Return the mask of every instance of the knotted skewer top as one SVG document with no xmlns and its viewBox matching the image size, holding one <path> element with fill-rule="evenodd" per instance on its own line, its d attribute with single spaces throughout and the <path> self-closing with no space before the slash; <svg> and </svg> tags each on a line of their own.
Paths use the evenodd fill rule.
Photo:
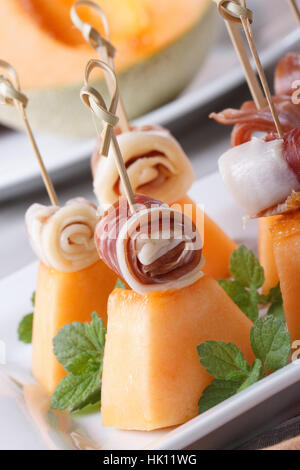
<svg viewBox="0 0 300 470">
<path fill-rule="evenodd" d="M 98 4 L 88 0 L 78 0 L 73 6 L 70 11 L 71 19 L 76 28 L 81 32 L 84 38 L 98 53 L 101 60 L 107 64 L 115 71 L 114 59 L 116 52 L 116 50 L 110 41 L 109 25 L 105 13 Z M 76 9 L 81 6 L 85 6 L 90 8 L 97 13 L 102 23 L 105 34 L 105 38 L 100 34 L 98 30 L 88 23 L 83 21 L 79 16 Z M 121 96 L 118 96 L 117 113 L 120 119 L 120 126 L 123 132 L 126 132 L 130 130 L 130 123 Z M 105 70 L 105 78 L 108 89 L 112 98 L 114 91 L 114 83 L 110 74 Z"/>
<path fill-rule="evenodd" d="M 8 74 L 8 76 L 0 74 L 0 104 L 3 104 L 11 106 L 16 106 L 17 103 L 25 108 L 28 102 L 28 98 L 20 90 L 20 85 L 18 77 L 13 67 L 8 63 L 0 59 L 0 68 L 5 70 Z"/>
<path fill-rule="evenodd" d="M 23 120 L 27 134 L 37 159 L 45 186 L 52 204 L 56 206 L 58 205 L 58 200 L 52 182 L 46 169 L 28 121 L 25 109 L 28 103 L 28 97 L 20 90 L 20 84 L 17 73 L 13 67 L 7 62 L 3 60 L 0 60 L 0 69 L 5 70 L 6 75 L 0 73 L 0 104 L 9 106 L 13 106 L 17 108 Z"/>
<path fill-rule="evenodd" d="M 71 19 L 73 23 L 81 32 L 85 40 L 96 50 L 101 47 L 105 47 L 109 58 L 113 59 L 116 53 L 116 50 L 110 41 L 109 25 L 105 14 L 101 7 L 93 2 L 88 0 L 78 0 L 72 7 L 70 11 Z M 93 26 L 88 23 L 83 21 L 79 16 L 76 9 L 80 6 L 86 6 L 91 8 L 95 10 L 100 16 L 104 29 L 106 36 L 106 38 L 101 35 Z"/>
<path fill-rule="evenodd" d="M 84 104 L 105 124 L 101 150 L 100 151 L 103 156 L 107 156 L 112 136 L 113 129 L 118 123 L 119 119 L 116 115 L 117 106 L 119 97 L 119 91 L 115 74 L 109 66 L 103 62 L 96 60 L 90 60 L 86 66 L 84 84 L 80 92 L 80 96 Z M 109 73 L 114 85 L 114 90 L 109 107 L 107 107 L 102 95 L 93 87 L 89 85 L 89 77 L 93 70 L 98 67 Z"/>
<path fill-rule="evenodd" d="M 246 1 L 242 0 L 243 6 L 238 1 L 218 0 L 213 0 L 217 3 L 220 14 L 226 21 L 237 22 L 241 24 L 244 30 L 248 44 L 250 48 L 260 79 L 275 125 L 278 134 L 280 138 L 283 138 L 283 131 L 272 97 L 264 71 L 252 35 L 251 24 L 253 21 L 253 15 L 251 10 L 246 7 Z"/>
<path fill-rule="evenodd" d="M 239 4 L 234 1 L 224 0 L 214 0 L 217 4 L 220 15 L 227 21 L 232 21 L 237 23 L 242 24 L 241 17 L 247 19 L 252 25 L 253 19 L 253 12 L 249 9 Z"/>
<path fill-rule="evenodd" d="M 114 128 L 118 122 L 118 117 L 116 116 L 116 112 L 119 96 L 119 92 L 117 79 L 115 73 L 109 65 L 99 60 L 92 59 L 87 64 L 85 72 L 84 85 L 81 90 L 80 95 L 83 103 L 104 123 L 102 141 L 101 152 L 103 156 L 107 156 L 110 145 L 112 144 L 116 163 L 123 187 L 132 212 L 133 214 L 135 211 L 135 200 L 133 192 L 125 165 L 115 133 Z M 110 75 L 111 78 L 114 85 L 114 89 L 109 106 L 106 105 L 105 101 L 99 91 L 89 85 L 89 79 L 92 72 L 96 68 L 100 68 Z"/>
</svg>

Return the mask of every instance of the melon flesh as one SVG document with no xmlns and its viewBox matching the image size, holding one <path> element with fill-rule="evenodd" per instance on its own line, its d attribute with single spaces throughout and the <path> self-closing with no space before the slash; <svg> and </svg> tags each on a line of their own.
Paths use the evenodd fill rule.
<svg viewBox="0 0 300 470">
<path fill-rule="evenodd" d="M 191 80 L 197 72 L 213 41 L 217 14 L 210 0 L 125 0 L 94 0 L 107 12 L 111 33 L 111 41 L 117 47 L 116 63 L 123 99 L 130 119 L 147 112 L 174 98 Z M 84 40 L 81 35 L 73 26 L 68 13 L 75 0 L 1 0 L 0 5 L 0 48 L 3 58 L 11 63 L 19 73 L 21 85 L 29 97 L 28 115 L 33 128 L 38 131 L 52 132 L 79 138 L 94 136 L 94 129 L 89 112 L 82 104 L 79 98 L 79 93 L 83 83 L 85 65 L 92 57 L 97 58 L 97 53 Z M 22 123 L 14 109 L 0 107 L 0 122 L 15 127 L 21 127 Z M 77 10 L 84 19 L 101 28 L 94 15 L 90 13 L 84 6 Z M 95 86 L 107 96 L 104 80 L 94 72 Z"/>
<path fill-rule="evenodd" d="M 271 228 L 274 253 L 279 276 L 280 283 L 283 299 L 283 303 L 285 315 L 292 342 L 300 339 L 300 213 L 280 216 L 274 223 Z"/>
<path fill-rule="evenodd" d="M 117 277 L 102 261 L 98 262 L 87 268 L 73 273 L 64 273 L 48 267 L 41 263 L 39 267 L 35 303 L 33 334 L 33 349 L 32 368 L 34 377 L 44 388 L 47 393 L 52 394 L 61 380 L 66 374 L 63 367 L 59 364 L 53 352 L 52 340 L 64 325 L 77 321 L 81 322 L 90 321 L 92 312 L 96 311 L 106 325 L 107 319 L 107 299 L 115 285 Z"/>
<path fill-rule="evenodd" d="M 258 244 L 258 248 L 259 258 L 260 263 L 264 269 L 265 277 L 265 281 L 262 290 L 263 294 L 268 294 L 271 288 L 275 287 L 279 283 L 279 278 L 275 259 L 274 254 L 272 237 L 270 229 L 274 223 L 278 218 L 278 216 L 274 216 L 270 217 L 259 218 Z"/>
<path fill-rule="evenodd" d="M 201 365 L 196 348 L 199 344 L 207 340 L 216 340 L 231 341 L 241 348 L 247 360 L 252 362 L 253 356 L 249 342 L 251 323 L 226 294 L 216 281 L 207 275 L 191 286 L 180 290 L 158 293 L 153 293 L 143 296 L 132 291 L 115 289 L 110 296 L 108 303 L 108 327 L 105 350 L 102 384 L 102 421 L 104 426 L 110 426 L 130 430 L 151 430 L 181 424 L 198 415 L 198 402 L 203 391 L 211 382 L 212 378 Z"/>
<path fill-rule="evenodd" d="M 193 220 L 199 230 L 204 243 L 203 252 L 206 262 L 202 272 L 216 279 L 227 279 L 230 275 L 229 267 L 231 254 L 237 247 L 236 243 L 205 213 L 201 209 L 192 199 L 187 196 L 184 197 L 171 206 L 176 208 L 176 204 Z"/>
</svg>

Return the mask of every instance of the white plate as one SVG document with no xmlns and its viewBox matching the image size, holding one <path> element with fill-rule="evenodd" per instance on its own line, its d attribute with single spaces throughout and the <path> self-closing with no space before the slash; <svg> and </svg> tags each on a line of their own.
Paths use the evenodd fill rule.
<svg viewBox="0 0 300 470">
<path fill-rule="evenodd" d="M 31 356 L 31 347 L 18 342 L 16 332 L 18 323 L 22 316 L 31 310 L 30 298 L 35 287 L 37 264 L 36 262 L 0 282 L 1 314 L 0 323 L 0 357 L 1 361 L 1 344 L 6 346 L 6 366 L 0 369 L 0 414 L 1 418 L 0 439 L 0 449 L 41 449 L 94 448 L 110 450 L 117 449 L 155 449 L 212 448 L 219 449 L 232 444 L 233 441 L 244 439 L 265 426 L 271 426 L 290 416 L 296 409 L 297 404 L 300 413 L 299 393 L 300 389 L 300 368 L 293 364 L 288 366 L 191 421 L 175 429 L 168 429 L 152 432 L 127 432 L 101 427 L 101 416 L 97 414 L 74 419 L 67 436 L 57 430 L 55 416 L 48 414 L 47 419 L 38 406 L 30 410 L 24 399 L 24 390 L 5 376 L 7 372 L 23 385 L 28 396 L 27 385 L 33 383 L 30 370 Z M 204 204 L 208 214 L 217 220 L 222 227 L 237 241 L 246 243 L 251 248 L 255 247 L 257 226 L 255 221 L 249 221 L 246 233 L 242 223 L 242 213 L 232 200 L 225 190 L 218 174 L 214 174 L 194 184 L 190 194 L 198 203 Z M 41 405 L 43 396 L 36 402 Z"/>
<path fill-rule="evenodd" d="M 208 113 L 207 106 L 210 102 L 215 102 L 211 109 L 216 105 L 216 100 L 240 85 L 245 79 L 225 30 L 220 33 L 219 42 L 194 80 L 178 99 L 136 120 L 136 124 L 159 124 L 169 127 L 179 127 L 185 120 L 184 118 L 196 111 Z M 283 54 L 299 45 L 300 29 L 295 29 L 295 21 L 285 2 L 281 0 L 272 0 L 272 10 L 266 3 L 250 0 L 248 6 L 256 12 L 255 31 L 255 37 L 263 64 L 266 68 L 276 63 Z M 42 186 L 39 170 L 26 136 L 21 133 L 4 131 L 0 135 L 0 200 L 19 195 L 25 191 L 32 190 Z M 94 148 L 95 140 L 82 141 L 60 138 L 41 134 L 36 137 L 48 170 L 55 181 L 66 177 L 70 178 L 72 174 L 79 171 L 90 156 Z"/>
</svg>

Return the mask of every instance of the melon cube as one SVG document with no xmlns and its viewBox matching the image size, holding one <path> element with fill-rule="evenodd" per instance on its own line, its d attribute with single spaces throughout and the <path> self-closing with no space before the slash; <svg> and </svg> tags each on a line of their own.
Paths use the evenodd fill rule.
<svg viewBox="0 0 300 470">
<path fill-rule="evenodd" d="M 226 294 L 216 281 L 205 275 L 194 284 L 181 290 L 140 295 L 132 291 L 115 289 L 110 296 L 108 303 L 108 329 L 105 350 L 102 383 L 102 417 L 103 425 L 130 430 L 151 430 L 181 424 L 198 415 L 198 402 L 203 391 L 211 382 L 212 378 L 201 365 L 196 346 L 208 340 L 221 340 L 235 343 L 243 352 L 247 360 L 252 362 L 253 358 L 249 338 L 251 323 Z"/>
<path fill-rule="evenodd" d="M 279 283 L 279 278 L 274 254 L 272 237 L 270 229 L 274 223 L 278 218 L 278 216 L 274 216 L 270 217 L 259 218 L 258 246 L 259 259 L 260 263 L 264 269 L 265 277 L 265 281 L 262 290 L 263 294 L 268 294 L 271 288 L 275 287 Z"/>
<path fill-rule="evenodd" d="M 35 303 L 33 334 L 33 349 L 32 368 L 34 377 L 44 388 L 47 393 L 52 394 L 61 380 L 67 373 L 57 360 L 53 352 L 53 339 L 61 328 L 68 323 L 90 321 L 92 312 L 96 311 L 103 321 L 107 324 L 107 303 L 108 297 L 115 285 L 117 277 L 101 260 L 87 268 L 73 273 L 64 273 L 48 267 L 41 263 L 39 267 Z"/>
<path fill-rule="evenodd" d="M 283 300 L 284 309 L 288 328 L 290 333 L 292 342 L 300 339 L 300 213 L 298 213 L 281 216 L 274 223 L 271 228 L 274 253 L 278 271 Z"/>
</svg>

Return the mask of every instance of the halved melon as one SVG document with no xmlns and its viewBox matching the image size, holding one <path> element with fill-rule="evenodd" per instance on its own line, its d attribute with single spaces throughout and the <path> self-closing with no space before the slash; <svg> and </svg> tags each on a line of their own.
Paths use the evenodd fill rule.
<svg viewBox="0 0 300 470">
<path fill-rule="evenodd" d="M 191 218 L 197 226 L 204 243 L 203 252 L 206 261 L 203 272 L 217 280 L 221 279 L 225 279 L 230 276 L 229 267 L 231 254 L 237 247 L 236 243 L 204 212 L 201 209 L 192 199 L 187 196 L 185 196 L 174 204 L 172 207 L 176 208 L 177 203 L 183 211 Z"/>
<path fill-rule="evenodd" d="M 208 340 L 216 340 L 231 341 L 240 347 L 248 361 L 254 360 L 249 341 L 251 323 L 226 294 L 216 281 L 205 276 L 194 284 L 184 289 L 160 293 L 153 293 L 143 296 L 132 291 L 116 289 L 109 297 L 108 306 L 108 327 L 105 350 L 102 383 L 102 425 L 132 430 L 149 430 L 181 424 L 198 415 L 198 402 L 202 392 L 211 382 L 212 378 L 201 365 L 196 348 L 198 344 Z"/>
<path fill-rule="evenodd" d="M 59 364 L 54 354 L 52 341 L 61 327 L 69 323 L 76 321 L 82 322 L 91 320 L 92 311 L 96 311 L 106 325 L 107 319 L 107 303 L 108 297 L 115 285 L 117 277 L 102 261 L 98 262 L 87 268 L 73 273 L 64 273 L 48 267 L 41 263 L 39 267 L 36 293 L 33 330 L 33 348 L 32 369 L 35 378 L 44 388 L 47 393 L 52 394 L 60 381 L 66 374 L 63 367 Z"/>
<path fill-rule="evenodd" d="M 268 294 L 271 288 L 275 287 L 279 283 L 279 278 L 275 259 L 274 254 L 272 237 L 270 229 L 274 223 L 278 218 L 278 216 L 273 216 L 271 217 L 265 217 L 259 219 L 258 243 L 258 251 L 260 264 L 263 266 L 265 275 L 265 281 L 262 290 L 263 294 Z"/>
<path fill-rule="evenodd" d="M 196 73 L 213 40 L 216 11 L 210 0 L 95 0 L 107 14 L 111 31 L 111 39 L 118 51 L 116 62 L 117 69 L 120 75 L 120 86 L 130 118 L 140 115 L 172 99 L 183 89 Z M 94 135 L 94 130 L 89 113 L 80 102 L 79 91 L 82 85 L 86 63 L 92 57 L 97 57 L 96 52 L 85 42 L 80 33 L 72 25 L 69 11 L 75 0 L 11 0 L 0 2 L 0 43 L 1 57 L 12 63 L 19 73 L 22 86 L 31 99 L 28 111 L 34 129 L 72 135 L 78 137 Z M 18 127 L 20 123 L 13 109 L 0 108 L 0 120 L 5 124 Z M 80 16 L 100 29 L 94 14 L 85 7 L 81 7 Z M 105 93 L 104 82 L 101 77 L 96 84 Z"/>
<path fill-rule="evenodd" d="M 300 213 L 280 216 L 274 223 L 271 228 L 274 252 L 282 292 L 284 309 L 288 328 L 290 333 L 292 342 L 296 340 L 300 340 Z"/>
</svg>

